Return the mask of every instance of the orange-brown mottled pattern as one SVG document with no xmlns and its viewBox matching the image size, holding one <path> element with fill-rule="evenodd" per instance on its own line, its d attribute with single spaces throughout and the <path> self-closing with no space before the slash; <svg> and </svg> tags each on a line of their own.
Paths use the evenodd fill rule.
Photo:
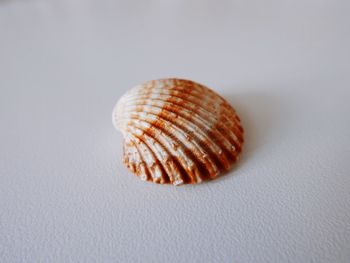
<svg viewBox="0 0 350 263">
<path fill-rule="evenodd" d="M 213 91 L 202 85 L 189 80 L 175 79 L 162 79 L 144 83 L 138 92 L 137 104 L 132 115 L 132 120 L 127 124 L 133 127 L 130 139 L 125 140 L 123 161 L 131 172 L 145 180 L 163 184 L 169 183 L 176 184 L 194 184 L 205 180 L 214 179 L 224 172 L 228 171 L 237 160 L 241 152 L 244 139 L 243 129 L 239 118 L 229 103 Z M 146 112 L 150 115 L 154 114 L 156 119 L 147 124 L 148 128 L 143 128 L 137 119 L 139 113 Z M 182 130 L 186 135 L 186 141 L 182 141 L 174 135 L 174 130 Z M 157 98 L 152 103 L 154 111 L 145 108 L 149 103 L 149 97 L 153 94 L 157 94 Z M 157 155 L 160 148 L 164 155 L 161 160 Z M 184 158 L 175 153 L 182 148 Z M 147 158 L 151 159 L 150 164 L 147 165 Z M 221 105 L 216 105 L 219 100 Z M 188 144 L 193 146 L 189 148 Z"/>
</svg>

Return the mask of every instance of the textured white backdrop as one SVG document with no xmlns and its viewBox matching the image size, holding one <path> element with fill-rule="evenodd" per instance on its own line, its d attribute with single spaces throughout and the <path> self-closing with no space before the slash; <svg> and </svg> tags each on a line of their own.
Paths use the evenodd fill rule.
<svg viewBox="0 0 350 263">
<path fill-rule="evenodd" d="M 0 256 L 0 262 L 350 262 L 350 79 L 349 75 L 350 45 L 350 1 L 257 1 L 88 1 L 0 0 Z M 246 144 L 241 163 L 223 179 L 196 186 L 172 187 L 145 183 L 128 173 L 121 162 L 121 135 L 114 131 L 111 122 L 111 111 L 118 98 L 129 88 L 146 80 L 169 76 L 189 78 L 210 86 L 233 103 L 241 117 L 246 131 Z"/>
</svg>

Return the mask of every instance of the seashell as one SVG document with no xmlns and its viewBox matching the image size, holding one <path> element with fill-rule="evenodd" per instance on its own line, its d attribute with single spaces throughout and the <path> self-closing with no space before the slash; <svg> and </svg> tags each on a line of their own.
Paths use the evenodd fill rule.
<svg viewBox="0 0 350 263">
<path fill-rule="evenodd" d="M 129 170 L 144 180 L 162 184 L 170 183 L 175 185 L 186 184 L 193 184 L 217 177 L 224 172 L 228 171 L 238 158 L 242 150 L 243 138 L 243 129 L 238 116 L 226 100 L 210 89 L 198 83 L 188 80 L 169 78 L 149 81 L 132 89 L 122 96 L 113 110 L 113 125 L 124 135 L 123 160 Z"/>
</svg>

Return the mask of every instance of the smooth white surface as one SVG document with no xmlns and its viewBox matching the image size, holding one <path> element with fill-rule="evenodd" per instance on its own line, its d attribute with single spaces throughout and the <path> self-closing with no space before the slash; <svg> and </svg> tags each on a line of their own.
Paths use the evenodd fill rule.
<svg viewBox="0 0 350 263">
<path fill-rule="evenodd" d="M 349 64 L 350 30 L 349 1 L 123 1 L 1 1 L 0 8 L 0 262 L 350 262 L 350 94 Z M 128 173 L 121 162 L 122 139 L 111 124 L 111 111 L 118 98 L 129 88 L 146 80 L 168 76 L 189 78 L 210 86 L 233 103 L 241 117 L 246 131 L 246 145 L 242 161 L 231 173 L 221 179 L 197 186 L 173 187 L 145 183 Z"/>
</svg>

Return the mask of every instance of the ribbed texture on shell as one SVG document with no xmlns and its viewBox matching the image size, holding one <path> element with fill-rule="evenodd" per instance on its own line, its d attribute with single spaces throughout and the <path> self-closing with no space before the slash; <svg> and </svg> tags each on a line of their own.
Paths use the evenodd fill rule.
<svg viewBox="0 0 350 263">
<path fill-rule="evenodd" d="M 143 180 L 151 181 L 162 184 L 169 183 L 176 185 L 191 183 L 198 183 L 204 180 L 216 178 L 219 174 L 228 170 L 237 159 L 241 151 L 243 142 L 243 131 L 239 118 L 232 107 L 220 96 L 208 88 L 192 81 L 179 79 L 162 79 L 147 82 L 130 90 L 118 102 L 113 112 L 113 122 L 116 128 L 122 132 L 124 137 L 124 154 L 123 161 L 129 169 Z"/>
</svg>

